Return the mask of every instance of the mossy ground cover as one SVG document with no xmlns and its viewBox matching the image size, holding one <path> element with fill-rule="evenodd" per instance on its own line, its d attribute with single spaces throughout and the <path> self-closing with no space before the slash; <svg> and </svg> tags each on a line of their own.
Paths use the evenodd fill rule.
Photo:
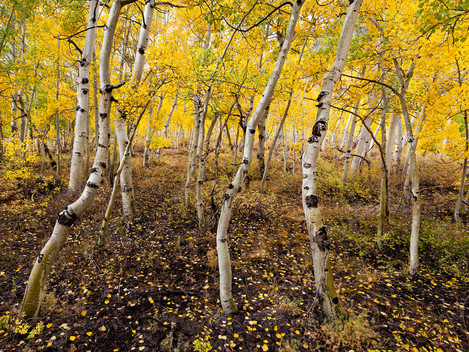
<svg viewBox="0 0 469 352">
<path fill-rule="evenodd" d="M 265 194 L 260 194 L 258 178 L 253 170 L 250 184 L 237 199 L 229 232 L 230 247 L 233 269 L 233 294 L 241 312 L 227 317 L 219 309 L 217 263 L 213 228 L 217 218 L 209 204 L 213 170 L 208 170 L 206 188 L 207 231 L 199 232 L 193 203 L 187 210 L 182 204 L 187 151 L 162 150 L 162 157 L 143 170 L 139 165 L 140 156 L 137 150 L 134 175 L 139 216 L 130 226 L 121 222 L 118 203 L 110 228 L 105 249 L 99 252 L 94 249 L 109 191 L 106 185 L 93 205 L 75 226 L 52 272 L 38 323 L 29 326 L 16 319 L 32 262 L 50 234 L 56 214 L 75 197 L 67 193 L 65 185 L 67 177 L 50 176 L 46 181 L 27 182 L 14 192 L 6 188 L 0 210 L 2 222 L 0 226 L 0 350 L 11 351 L 348 351 L 468 351 L 469 295 L 467 213 L 463 213 L 463 225 L 455 225 L 450 217 L 457 193 L 443 166 L 431 160 L 422 171 L 423 217 L 421 235 L 421 270 L 412 278 L 406 273 L 411 208 L 402 201 L 399 177 L 393 177 L 390 220 L 382 252 L 376 248 L 375 238 L 378 209 L 378 170 L 352 176 L 346 187 L 340 184 L 340 166 L 326 158 L 321 164 L 320 198 L 326 223 L 333 242 L 331 253 L 334 275 L 344 313 L 335 323 L 325 320 L 316 301 L 309 246 L 301 206 L 301 176 L 274 167 Z M 226 157 L 222 161 L 221 179 L 213 202 L 218 206 L 233 169 Z"/>
</svg>

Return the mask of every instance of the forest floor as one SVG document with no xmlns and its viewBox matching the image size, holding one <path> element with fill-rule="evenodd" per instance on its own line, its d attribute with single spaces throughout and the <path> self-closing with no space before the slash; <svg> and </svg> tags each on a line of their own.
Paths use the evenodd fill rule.
<svg viewBox="0 0 469 352">
<path fill-rule="evenodd" d="M 109 193 L 108 181 L 92 206 L 75 225 L 51 273 L 45 298 L 36 324 L 28 325 L 16 319 L 33 261 L 51 234 L 56 214 L 76 197 L 66 192 L 67 174 L 15 184 L 1 184 L 0 196 L 0 351 L 386 351 L 469 351 L 469 243 L 467 210 L 463 215 L 463 225 L 453 224 L 452 213 L 457 193 L 449 175 L 457 165 L 428 160 L 421 170 L 423 204 L 420 248 L 421 268 L 417 275 L 410 277 L 406 271 L 411 220 L 410 207 L 402 202 L 402 184 L 395 178 L 392 187 L 390 223 L 382 252 L 376 248 L 375 238 L 378 210 L 379 170 L 352 176 L 347 186 L 340 185 L 340 165 L 326 159 L 321 162 L 321 198 L 325 222 L 333 242 L 331 253 L 333 271 L 344 314 L 334 322 L 325 320 L 315 301 L 315 289 L 310 251 L 301 204 L 301 171 L 284 172 L 278 164 L 268 183 L 266 194 L 260 194 L 255 164 L 251 183 L 237 199 L 229 232 L 229 240 L 233 269 L 233 293 L 239 309 L 238 315 L 226 316 L 221 312 L 218 297 L 218 278 L 213 211 L 207 205 L 207 231 L 199 232 L 194 204 L 187 209 L 183 205 L 187 152 L 167 149 L 145 169 L 137 165 L 142 160 L 137 152 L 134 173 L 138 218 L 128 227 L 120 219 L 121 211 L 117 203 L 104 251 L 93 251 Z M 227 161 L 222 168 L 215 204 L 219 204 L 224 188 L 229 182 L 232 168 Z M 213 170 L 208 170 L 206 205 L 210 203 L 209 193 L 213 183 Z"/>
</svg>

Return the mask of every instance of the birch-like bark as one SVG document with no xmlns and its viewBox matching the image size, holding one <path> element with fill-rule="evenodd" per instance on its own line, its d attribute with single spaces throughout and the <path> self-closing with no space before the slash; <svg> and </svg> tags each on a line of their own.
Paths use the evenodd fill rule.
<svg viewBox="0 0 469 352">
<path fill-rule="evenodd" d="M 171 119 L 175 109 L 177 105 L 177 101 L 179 92 L 177 91 L 175 95 L 175 97 L 167 119 L 166 123 L 164 127 L 163 133 L 165 138 L 168 138 L 168 132 Z"/>
<path fill-rule="evenodd" d="M 396 131 L 395 143 L 395 147 L 393 155 L 393 167 L 395 171 L 395 173 L 397 172 L 400 166 L 400 162 L 402 151 L 404 145 L 403 140 L 403 129 L 402 124 L 400 118 L 397 122 Z"/>
<path fill-rule="evenodd" d="M 323 223 L 317 195 L 317 162 L 320 152 L 321 143 L 327 132 L 333 90 L 343 71 L 347 58 L 349 49 L 362 0 L 355 0 L 348 8 L 339 42 L 333 67 L 324 78 L 318 100 L 318 111 L 316 121 L 313 127 L 311 136 L 308 138 L 305 152 L 303 156 L 303 182 L 302 186 L 303 206 L 312 253 L 315 279 L 317 290 L 317 296 L 322 306 L 324 313 L 328 316 L 334 316 L 340 311 L 339 300 L 334 287 L 329 254 L 331 240 L 328 238 L 326 228 Z"/>
<path fill-rule="evenodd" d="M 410 242 L 410 251 L 409 274 L 414 275 L 418 270 L 419 264 L 418 247 L 420 224 L 420 210 L 419 177 L 417 168 L 416 151 L 416 141 L 413 132 L 405 97 L 410 79 L 413 73 L 414 63 L 412 62 L 405 78 L 396 58 L 393 58 L 393 62 L 396 69 L 396 73 L 400 84 L 400 91 L 399 98 L 401 105 L 407 132 L 408 143 L 410 152 L 409 157 L 409 164 L 412 181 L 412 187 L 411 191 L 412 199 L 412 222 Z"/>
<path fill-rule="evenodd" d="M 135 191 L 133 185 L 131 159 L 130 157 L 125 157 L 125 151 L 130 141 L 126 129 L 127 122 L 126 118 L 126 112 L 118 109 L 116 125 L 116 135 L 119 148 L 119 152 L 120 160 L 126 164 L 122 166 L 122 170 L 120 174 L 120 180 L 122 200 L 123 216 L 126 221 L 132 220 L 136 216 L 135 199 Z M 151 28 L 155 4 L 153 0 L 146 2 L 144 11 L 143 20 L 140 30 L 138 45 L 135 57 L 135 62 L 132 74 L 132 85 L 131 89 L 135 89 L 139 84 L 142 76 L 145 60 L 145 53 L 148 42 L 148 38 Z"/>
<path fill-rule="evenodd" d="M 391 114 L 391 120 L 389 128 L 386 149 L 386 163 L 388 170 L 388 178 L 389 180 L 392 168 L 392 162 L 394 146 L 397 125 L 401 120 L 401 119 L 400 115 L 395 115 Z"/>
<path fill-rule="evenodd" d="M 196 198 L 198 221 L 199 225 L 199 229 L 202 230 L 205 222 L 204 216 L 203 197 L 203 186 L 205 174 L 205 153 L 204 148 L 205 126 L 205 121 L 207 113 L 208 108 L 208 104 L 210 100 L 211 94 L 211 87 L 209 87 L 206 92 L 204 104 L 200 116 L 198 141 L 197 143 L 198 147 L 197 151 L 198 167 L 198 173 L 196 187 Z"/>
<path fill-rule="evenodd" d="M 87 126 L 89 126 L 89 103 L 90 81 L 90 70 L 93 57 L 97 34 L 98 8 L 98 0 L 91 0 L 90 5 L 88 22 L 84 47 L 81 58 L 79 62 L 78 83 L 77 92 L 78 97 L 75 121 L 75 130 L 68 188 L 72 191 L 77 191 L 81 189 L 83 164 L 83 157 L 89 134 Z"/>
<path fill-rule="evenodd" d="M 264 174 L 265 170 L 265 138 L 266 120 L 268 115 L 269 107 L 268 107 L 259 119 L 258 128 L 258 150 L 257 155 L 258 163 L 258 167 L 260 178 L 262 178 Z"/>
<path fill-rule="evenodd" d="M 46 281 L 54 262 L 65 243 L 71 227 L 76 221 L 91 204 L 95 197 L 103 179 L 103 174 L 106 167 L 106 161 L 108 152 L 110 131 L 110 114 L 113 89 L 119 87 L 111 85 L 109 68 L 111 48 L 118 19 L 122 6 L 121 1 L 117 0 L 112 5 L 104 34 L 100 64 L 101 93 L 99 131 L 99 145 L 90 175 L 82 194 L 74 203 L 68 205 L 63 211 L 58 214 L 54 229 L 51 236 L 36 259 L 29 278 L 22 305 L 22 313 L 26 319 L 36 319 L 45 291 Z"/>
<path fill-rule="evenodd" d="M 348 172 L 350 163 L 351 151 L 353 143 L 355 129 L 357 120 L 357 116 L 355 114 L 357 113 L 360 103 L 360 99 L 358 99 L 358 100 L 352 111 L 353 118 L 350 126 L 350 130 L 348 134 L 346 146 L 344 164 L 342 178 L 342 182 L 346 184 L 347 180 Z"/>
<path fill-rule="evenodd" d="M 353 157 L 350 167 L 351 170 L 357 170 L 359 167 L 361 162 L 365 156 L 370 142 L 370 138 L 369 129 L 373 121 L 373 118 L 366 118 L 362 125 L 359 135 L 359 141 L 354 154 L 358 155 Z"/>
<path fill-rule="evenodd" d="M 198 148 L 199 135 L 200 123 L 200 116 L 202 108 L 202 104 L 199 96 L 195 95 L 194 98 L 194 127 L 192 133 L 190 145 L 187 172 L 186 180 L 184 189 L 185 189 L 184 203 L 187 208 L 189 202 L 189 198 L 190 184 L 195 172 L 196 164 L 196 159 Z"/>
<path fill-rule="evenodd" d="M 267 177 L 269 169 L 270 162 L 273 154 L 276 148 L 277 143 L 280 135 L 283 128 L 284 123 L 288 115 L 288 112 L 291 105 L 293 90 L 290 91 L 290 96 L 288 101 L 282 118 L 274 136 L 267 158 L 265 165 L 265 169 L 262 178 L 260 186 L 260 193 L 264 193 L 265 189 L 265 184 Z"/>
<path fill-rule="evenodd" d="M 228 237 L 227 233 L 232 211 L 232 207 L 236 196 L 240 191 L 248 174 L 249 168 L 252 161 L 252 155 L 255 131 L 257 126 L 260 115 L 267 109 L 270 103 L 274 89 L 276 85 L 285 62 L 294 34 L 294 30 L 304 1 L 299 0 L 294 3 L 290 17 L 289 23 L 286 31 L 285 38 L 269 81 L 259 102 L 252 116 L 247 123 L 242 163 L 238 169 L 235 177 L 228 187 L 224 197 L 217 229 L 217 248 L 220 277 L 220 297 L 221 305 L 225 313 L 229 314 L 237 312 L 237 308 L 232 295 L 232 277 L 231 264 L 228 245 Z"/>
</svg>

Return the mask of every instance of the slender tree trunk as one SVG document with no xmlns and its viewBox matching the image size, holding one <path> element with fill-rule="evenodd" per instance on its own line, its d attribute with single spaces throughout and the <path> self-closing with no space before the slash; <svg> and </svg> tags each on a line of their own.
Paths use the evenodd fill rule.
<svg viewBox="0 0 469 352">
<path fill-rule="evenodd" d="M 66 207 L 58 216 L 51 236 L 36 259 L 29 278 L 22 306 L 22 313 L 26 319 L 36 319 L 41 302 L 44 296 L 47 278 L 54 263 L 61 249 L 64 245 L 71 227 L 76 221 L 91 204 L 94 199 L 101 184 L 105 168 L 108 151 L 110 130 L 110 114 L 113 89 L 119 87 L 111 85 L 109 68 L 110 56 L 115 30 L 122 5 L 121 1 L 117 0 L 112 5 L 103 40 L 100 64 L 101 86 L 101 96 L 99 130 L 99 145 L 90 175 L 85 188 L 78 200 Z"/>
<path fill-rule="evenodd" d="M 386 163 L 388 170 L 388 179 L 390 178 L 392 167 L 393 154 L 395 138 L 396 133 L 397 125 L 401 120 L 401 119 L 400 115 L 395 115 L 391 114 L 391 120 L 389 128 L 389 132 L 387 140 L 386 153 Z"/>
<path fill-rule="evenodd" d="M 171 119 L 175 109 L 177 105 L 178 93 L 179 92 L 176 92 L 172 106 L 168 115 L 168 117 L 166 123 L 164 127 L 163 133 L 165 138 L 168 138 L 168 131 Z"/>
<path fill-rule="evenodd" d="M 189 202 L 189 198 L 190 184 L 192 179 L 195 172 L 198 148 L 199 135 L 200 123 L 200 116 L 202 107 L 200 98 L 196 94 L 194 97 L 194 127 L 192 133 L 190 145 L 186 182 L 185 185 L 185 190 L 184 203 L 187 208 Z"/>
<path fill-rule="evenodd" d="M 288 115 L 288 112 L 291 105 L 293 90 L 291 90 L 290 93 L 290 97 L 288 101 L 281 121 L 277 129 L 275 134 L 266 160 L 264 173 L 262 177 L 260 188 L 260 193 L 264 193 L 265 189 L 265 181 L 266 181 L 269 169 L 270 162 L 273 154 L 276 148 L 277 143 L 280 135 L 283 128 L 284 123 Z"/>
<path fill-rule="evenodd" d="M 259 118 L 258 129 L 258 150 L 257 155 L 260 178 L 262 178 L 265 170 L 265 138 L 266 120 L 268 115 L 270 104 L 265 111 L 265 113 Z"/>
<path fill-rule="evenodd" d="M 307 140 L 306 150 L 303 156 L 303 177 L 302 192 L 303 206 L 312 252 L 314 272 L 317 290 L 317 297 L 322 306 L 324 313 L 328 316 L 335 316 L 340 310 L 338 297 L 334 287 L 329 252 L 331 240 L 328 238 L 326 228 L 323 223 L 317 195 L 317 162 L 320 152 L 320 145 L 327 132 L 333 90 L 344 69 L 356 21 L 362 0 L 355 0 L 349 7 L 345 18 L 342 32 L 339 42 L 333 67 L 325 77 L 322 84 L 321 91 L 317 99 L 318 103 L 318 112 L 316 122 L 313 127 L 311 136 Z"/>
<path fill-rule="evenodd" d="M 357 116 L 353 113 L 357 113 L 360 103 L 360 99 L 359 99 L 356 104 L 353 108 L 352 113 L 353 116 L 352 121 L 350 126 L 350 130 L 348 134 L 345 153 L 344 165 L 343 169 L 342 182 L 345 183 L 347 182 L 347 177 L 349 168 L 351 153 L 351 149 L 352 149 L 354 134 L 357 120 Z"/>
<path fill-rule="evenodd" d="M 75 121 L 75 130 L 72 157 L 70 171 L 70 176 L 68 188 L 72 191 L 76 191 L 81 190 L 82 184 L 83 154 L 88 145 L 89 131 L 89 103 L 90 81 L 90 70 L 93 57 L 96 40 L 97 32 L 96 28 L 98 19 L 98 0 L 90 0 L 89 16 L 84 47 L 81 58 L 79 62 L 78 85 L 77 92 L 78 97 Z M 89 162 L 89 151 L 86 149 L 87 161 L 87 169 Z"/>
<path fill-rule="evenodd" d="M 418 270 L 419 264 L 418 247 L 420 224 L 420 204 L 419 179 L 416 156 L 416 141 L 413 133 L 412 126 L 405 98 L 409 81 L 413 74 L 414 62 L 412 62 L 407 74 L 405 78 L 396 58 L 392 59 L 396 69 L 396 73 L 400 83 L 400 92 L 399 97 L 406 126 L 408 142 L 410 152 L 409 157 L 409 164 L 412 181 L 412 187 L 411 191 L 412 199 L 412 222 L 410 244 L 410 251 L 409 274 L 414 275 Z"/>
<path fill-rule="evenodd" d="M 359 134 L 359 141 L 356 150 L 355 154 L 358 155 L 353 157 L 350 167 L 351 170 L 357 170 L 359 167 L 361 162 L 365 156 L 369 146 L 370 136 L 368 131 L 370 126 L 373 121 L 373 118 L 367 118 L 362 122 L 362 127 Z"/>
<path fill-rule="evenodd" d="M 455 221 L 458 223 L 460 222 L 460 210 L 464 195 L 465 184 L 465 180 L 467 176 L 467 157 L 464 157 L 461 179 L 460 185 L 459 194 L 456 204 L 454 214 Z M 465 110 L 464 113 L 465 140 L 465 149 L 466 155 L 469 150 L 469 134 L 468 125 L 467 110 Z"/>
<path fill-rule="evenodd" d="M 61 175 L 61 153 L 60 130 L 60 124 L 59 113 L 57 110 L 55 114 L 56 136 L 56 161 L 57 173 Z M 56 101 L 60 100 L 59 99 L 59 91 L 60 73 L 59 60 L 60 59 L 57 59 L 57 67 L 56 90 Z M 60 57 L 60 41 L 58 37 L 57 39 L 58 57 L 59 58 Z"/>
<path fill-rule="evenodd" d="M 393 156 L 393 167 L 395 171 L 395 173 L 397 173 L 400 166 L 400 161 L 402 152 L 403 144 L 404 146 L 403 139 L 403 130 L 401 121 L 400 118 L 397 122 L 396 130 L 396 134 L 395 141 L 396 143 Z"/>
<path fill-rule="evenodd" d="M 232 211 L 233 203 L 236 196 L 240 191 L 248 174 L 249 168 L 252 161 L 252 154 L 255 130 L 257 126 L 260 115 L 266 110 L 270 103 L 273 92 L 278 80 L 293 38 L 295 25 L 298 19 L 301 8 L 304 2 L 300 1 L 296 1 L 293 6 L 284 41 L 279 53 L 276 63 L 268 83 L 260 100 L 255 110 L 246 127 L 246 134 L 244 146 L 242 162 L 233 180 L 228 187 L 224 197 L 217 229 L 217 242 L 218 264 L 220 275 L 220 299 L 223 310 L 225 314 L 229 314 L 237 312 L 237 308 L 232 295 L 232 277 L 231 264 L 228 245 L 228 235 L 227 233 Z"/>
<path fill-rule="evenodd" d="M 198 173 L 196 187 L 196 198 L 198 221 L 200 231 L 204 226 L 205 220 L 204 216 L 203 197 L 203 187 L 205 172 L 205 153 L 204 149 L 205 127 L 205 121 L 206 117 L 211 94 L 211 86 L 207 90 L 204 103 L 202 112 L 200 115 L 199 129 L 197 157 L 198 161 Z"/>
</svg>

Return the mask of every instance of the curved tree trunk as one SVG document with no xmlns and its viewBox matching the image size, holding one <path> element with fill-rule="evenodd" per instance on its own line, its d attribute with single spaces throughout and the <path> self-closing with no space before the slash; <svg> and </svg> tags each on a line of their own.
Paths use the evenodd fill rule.
<svg viewBox="0 0 469 352">
<path fill-rule="evenodd" d="M 113 89 L 119 87 L 111 85 L 109 68 L 111 50 L 116 27 L 122 6 L 121 1 L 117 0 L 112 5 L 103 40 L 100 65 L 101 91 L 101 99 L 99 111 L 100 116 L 99 127 L 99 145 L 86 187 L 78 200 L 68 206 L 58 214 L 54 229 L 50 238 L 36 259 L 29 278 L 22 306 L 22 312 L 26 319 L 33 319 L 37 316 L 45 291 L 46 282 L 51 269 L 61 249 L 64 245 L 71 227 L 75 222 L 91 204 L 95 197 L 103 179 L 103 175 L 106 165 L 110 135 L 110 115 Z"/>
<path fill-rule="evenodd" d="M 119 150 L 120 160 L 125 163 L 121 170 L 120 179 L 122 199 L 123 214 L 124 220 L 129 221 L 133 219 L 136 215 L 135 200 L 135 191 L 133 186 L 132 173 L 131 157 L 125 157 L 125 151 L 130 143 L 126 129 L 127 121 L 126 116 L 126 112 L 118 109 L 116 125 L 116 134 Z M 154 0 L 146 1 L 142 25 L 140 30 L 139 39 L 136 55 L 135 63 L 132 74 L 132 85 L 131 89 L 135 89 L 139 84 L 142 76 L 145 60 L 145 53 L 148 42 L 148 38 L 151 28 L 155 4 Z"/>
<path fill-rule="evenodd" d="M 82 185 L 83 155 L 84 155 L 89 133 L 88 125 L 89 127 L 89 103 L 90 81 L 90 70 L 93 57 L 96 40 L 97 32 L 96 28 L 98 19 L 98 0 L 91 0 L 90 3 L 89 17 L 84 48 L 79 63 L 78 86 L 77 90 L 78 96 L 77 108 L 75 122 L 75 130 L 69 182 L 68 188 L 72 191 L 77 191 L 81 189 Z"/>
<path fill-rule="evenodd" d="M 307 142 L 306 150 L 303 156 L 303 182 L 302 186 L 303 206 L 312 252 L 315 279 L 317 290 L 317 296 L 322 306 L 324 313 L 328 316 L 335 316 L 340 310 L 339 301 L 334 286 L 329 256 L 330 240 L 327 235 L 326 228 L 323 223 L 317 197 L 317 162 L 320 152 L 321 143 L 327 131 L 333 90 L 342 73 L 346 62 L 355 24 L 362 0 L 355 0 L 349 7 L 346 15 L 333 66 L 329 72 L 324 78 L 318 100 L 318 109 L 317 118 Z"/>
<path fill-rule="evenodd" d="M 221 305 L 225 314 L 229 314 L 237 312 L 237 308 L 232 295 L 232 277 L 231 264 L 228 245 L 228 237 L 227 233 L 229 224 L 231 217 L 233 203 L 236 196 L 240 191 L 248 174 L 249 168 L 252 161 L 252 154 L 255 132 L 260 115 L 266 110 L 270 103 L 273 92 L 278 80 L 287 56 L 294 35 L 294 31 L 303 2 L 299 0 L 294 3 L 284 41 L 280 51 L 274 68 L 268 83 L 260 100 L 252 116 L 247 124 L 242 163 L 238 169 L 235 177 L 228 187 L 224 197 L 217 229 L 217 248 L 220 279 L 220 297 Z"/>
</svg>

